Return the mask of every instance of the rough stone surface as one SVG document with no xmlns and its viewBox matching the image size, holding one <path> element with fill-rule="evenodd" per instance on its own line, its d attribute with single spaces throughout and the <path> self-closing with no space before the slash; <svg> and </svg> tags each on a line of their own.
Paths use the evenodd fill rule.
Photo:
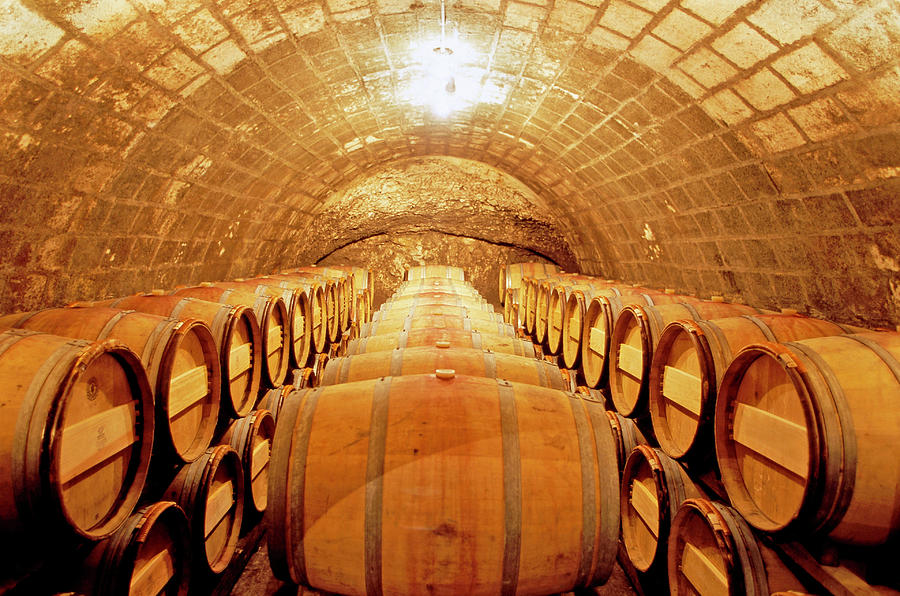
<svg viewBox="0 0 900 596">
<path fill-rule="evenodd" d="M 123 0 L 68 2 L 8 1 L 0 17 L 0 310 L 27 309 L 163 286 L 264 272 L 319 259 L 341 244 L 375 233 L 445 228 L 446 223 L 385 215 L 377 225 L 360 222 L 316 245 L 309 232 L 339 192 L 418 156 L 451 156 L 490 165 L 523 182 L 543 205 L 521 219 L 519 206 L 499 209 L 514 219 L 548 223 L 544 245 L 511 243 L 547 254 L 547 245 L 568 244 L 582 271 L 704 294 L 723 292 L 761 306 L 785 306 L 843 321 L 893 327 L 900 322 L 897 179 L 900 168 L 900 52 L 900 5 L 886 0 L 579 0 L 527 2 L 470 0 L 447 4 L 449 60 L 439 64 L 439 3 L 384 0 L 217 2 L 210 0 Z M 510 243 L 499 229 L 484 228 L 479 205 L 452 208 L 473 218 L 463 235 Z"/>
<path fill-rule="evenodd" d="M 376 285 L 375 306 L 379 306 L 398 288 L 405 268 L 420 265 L 453 265 L 465 269 L 467 278 L 485 299 L 492 303 L 502 313 L 498 292 L 498 277 L 501 264 L 530 261 L 541 262 L 553 262 L 533 252 L 509 245 L 500 245 L 477 239 L 436 232 L 419 233 L 395 233 L 372 236 L 340 248 L 318 263 L 320 265 L 354 265 L 368 268 L 374 272 Z"/>
</svg>

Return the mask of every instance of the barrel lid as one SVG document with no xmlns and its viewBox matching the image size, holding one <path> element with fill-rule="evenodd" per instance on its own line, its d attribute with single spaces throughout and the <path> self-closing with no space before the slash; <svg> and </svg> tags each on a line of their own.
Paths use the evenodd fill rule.
<svg viewBox="0 0 900 596">
<path fill-rule="evenodd" d="M 811 466 L 811 455 L 817 452 L 818 435 L 813 422 L 810 395 L 804 380 L 806 374 L 789 348 L 780 344 L 766 343 L 748 346 L 740 352 L 723 376 L 717 401 L 715 429 L 717 455 L 724 485 L 733 504 L 751 525 L 766 531 L 781 530 L 797 517 L 806 496 Z"/>
<path fill-rule="evenodd" d="M 658 472 L 647 459 L 647 452 L 636 448 L 628 457 L 623 471 L 621 499 L 622 538 L 629 559 L 638 570 L 646 572 L 655 561 L 660 543 L 661 520 L 663 516 L 656 476 Z"/>
<path fill-rule="evenodd" d="M 609 348 L 609 357 L 610 387 L 613 400 L 617 410 L 625 416 L 635 413 L 642 400 L 642 390 L 647 370 L 647 354 L 645 348 L 645 336 L 649 337 L 649 332 L 645 330 L 645 315 L 641 307 L 627 306 L 621 313 L 615 325 Z"/>
<path fill-rule="evenodd" d="M 690 499 L 682 505 L 673 521 L 669 543 L 668 563 L 669 588 L 672 596 L 686 594 L 730 594 L 735 593 L 731 585 L 734 554 L 724 549 L 733 548 L 732 541 L 723 539 L 727 530 L 716 510 L 703 500 Z"/>
</svg>

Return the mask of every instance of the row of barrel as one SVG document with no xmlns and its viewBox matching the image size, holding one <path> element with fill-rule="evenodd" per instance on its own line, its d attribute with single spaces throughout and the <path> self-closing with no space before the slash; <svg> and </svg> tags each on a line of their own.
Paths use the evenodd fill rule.
<svg viewBox="0 0 900 596">
<path fill-rule="evenodd" d="M 86 556 L 73 581 L 87 593 L 185 593 L 192 580 L 204 580 L 222 571 L 231 560 L 243 520 L 256 523 L 267 506 L 268 464 L 276 420 L 259 400 L 307 365 L 325 361 L 328 354 L 339 354 L 371 314 L 372 288 L 370 272 L 356 267 L 305 267 L 271 276 L 181 288 L 0 317 L 0 378 L 6 382 L 5 400 L 0 400 L 0 486 L 0 532 L 37 551 L 53 552 L 48 546 L 67 544 Z M 1 577 L 14 582 L 19 558 L 8 557 Z"/>
<path fill-rule="evenodd" d="M 830 541 L 867 547 L 874 558 L 882 558 L 900 531 L 900 336 L 892 331 L 872 331 L 784 311 L 776 313 L 718 299 L 706 300 L 579 275 L 565 274 L 541 263 L 509 266 L 519 274 L 505 282 L 504 317 L 535 343 L 535 349 L 573 374 L 584 389 L 604 396 L 610 408 L 630 421 L 636 447 L 623 463 L 621 510 L 624 548 L 635 568 L 657 578 L 667 573 L 671 593 L 689 593 L 700 581 L 723 589 L 737 582 L 744 593 L 762 593 L 780 586 L 796 590 L 796 581 L 754 536 L 751 527 L 778 540 Z M 684 533 L 697 532 L 699 518 L 712 518 L 734 550 L 723 557 L 708 557 L 714 543 L 686 548 Z M 717 498 L 700 505 L 711 491 Z"/>
<path fill-rule="evenodd" d="M 591 396 L 572 393 L 572 378 L 553 364 L 538 358 L 531 343 L 515 336 L 515 331 L 465 280 L 460 268 L 430 266 L 423 277 L 410 275 L 349 344 L 344 356 L 330 359 L 319 374 L 302 376 L 309 385 L 283 396 L 273 443 L 267 516 L 268 554 L 276 577 L 329 594 L 553 594 L 604 583 L 615 565 L 619 532 L 617 438 L 607 413 Z"/>
</svg>

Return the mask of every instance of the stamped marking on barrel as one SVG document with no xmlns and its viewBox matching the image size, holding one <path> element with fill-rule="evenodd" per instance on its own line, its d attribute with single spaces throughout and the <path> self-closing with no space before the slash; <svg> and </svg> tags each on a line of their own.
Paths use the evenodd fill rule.
<svg viewBox="0 0 900 596">
<path fill-rule="evenodd" d="M 593 327 L 590 331 L 589 342 L 589 349 L 596 354 L 601 356 L 605 356 L 606 334 L 604 330 L 600 328 Z"/>
<path fill-rule="evenodd" d="M 267 334 L 267 343 L 269 355 L 273 354 L 281 349 L 283 345 L 282 334 L 282 326 L 278 325 L 271 325 Z"/>
<path fill-rule="evenodd" d="M 659 531 L 659 505 L 655 494 L 651 491 L 640 481 L 636 481 L 632 483 L 631 503 L 638 516 L 644 523 L 653 536 L 657 538 Z"/>
<path fill-rule="evenodd" d="M 173 544 L 169 541 L 163 550 L 157 553 L 142 566 L 134 572 L 130 583 L 129 594 L 133 596 L 154 596 L 160 593 L 175 574 L 174 562 L 171 550 Z"/>
<path fill-rule="evenodd" d="M 735 409 L 733 428 L 733 440 L 802 478 L 808 478 L 809 451 L 808 432 L 803 426 L 758 408 L 740 402 Z M 778 437 L 773 442 L 772 437 Z"/>
<path fill-rule="evenodd" d="M 729 594 L 729 588 L 728 579 L 714 563 L 697 548 L 691 544 L 687 542 L 682 553 L 681 572 L 700 594 Z"/>
<path fill-rule="evenodd" d="M 170 419 L 177 416 L 199 402 L 208 395 L 208 372 L 206 366 L 198 366 L 187 370 L 172 378 L 170 382 L 169 393 L 169 406 L 168 410 Z"/>
<path fill-rule="evenodd" d="M 204 525 L 205 536 L 208 537 L 213 533 L 227 515 L 235 503 L 233 492 L 233 483 L 228 481 L 215 488 L 212 493 L 208 496 L 205 520 Z"/>
<path fill-rule="evenodd" d="M 58 464 L 60 483 L 65 484 L 122 451 L 137 441 L 135 432 L 136 418 L 136 402 L 130 402 L 105 411 L 67 427 L 63 431 L 62 440 Z"/>
<path fill-rule="evenodd" d="M 229 355 L 229 361 L 230 379 L 233 380 L 250 369 L 252 358 L 252 347 L 249 342 L 241 344 L 232 348 Z"/>
<path fill-rule="evenodd" d="M 643 353 L 640 349 L 625 343 L 623 343 L 618 346 L 619 353 L 617 367 L 623 372 L 635 378 L 640 379 L 642 375 L 643 365 Z"/>
<path fill-rule="evenodd" d="M 662 393 L 665 398 L 699 417 L 701 407 L 701 395 L 702 384 L 700 378 L 675 367 L 666 365 L 664 369 Z"/>
</svg>

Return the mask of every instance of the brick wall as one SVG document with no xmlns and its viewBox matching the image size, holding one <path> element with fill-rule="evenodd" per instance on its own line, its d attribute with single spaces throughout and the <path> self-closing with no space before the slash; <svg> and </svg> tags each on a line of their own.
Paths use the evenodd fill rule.
<svg viewBox="0 0 900 596">
<path fill-rule="evenodd" d="M 301 3 L 290 0 L 89 0 L 72 4 L 11 0 L 0 14 L 0 311 L 272 270 L 321 257 L 333 250 L 331 239 L 298 252 L 321 214 L 343 190 L 398 160 L 429 155 L 454 156 L 496 167 L 524 183 L 548 209 L 540 214 L 573 250 L 582 270 L 705 294 L 723 293 L 766 306 L 791 306 L 843 320 L 893 326 L 900 322 L 898 150 L 900 8 L 889 0 L 461 0 L 447 5 L 458 108 L 445 117 L 427 104 L 440 97 L 449 71 L 430 64 L 439 33 L 439 3 L 349 0 Z"/>
</svg>

